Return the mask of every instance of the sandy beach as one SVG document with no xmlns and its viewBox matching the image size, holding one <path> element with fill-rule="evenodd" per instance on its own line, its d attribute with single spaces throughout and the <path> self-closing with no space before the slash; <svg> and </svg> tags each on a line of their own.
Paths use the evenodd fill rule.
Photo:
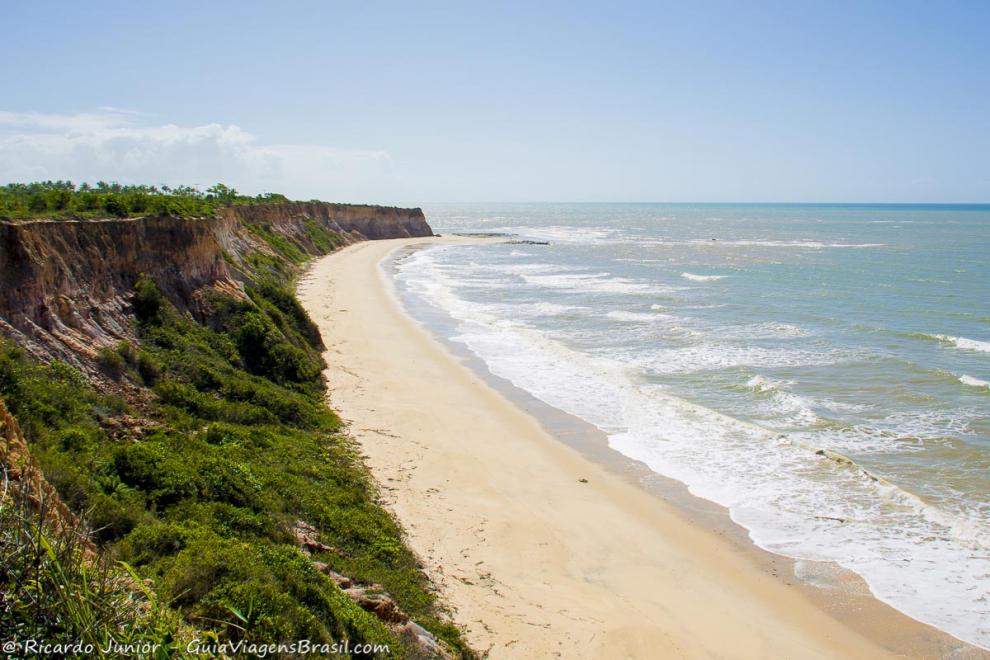
<svg viewBox="0 0 990 660">
<path fill-rule="evenodd" d="M 407 530 L 410 541 L 475 648 L 493 658 L 819 657 L 872 658 L 887 656 L 885 650 L 817 608 L 801 590 L 758 570 L 727 541 L 687 521 L 663 501 L 619 477 L 548 434 L 538 422 L 473 373 L 402 310 L 379 264 L 395 249 L 415 243 L 456 239 L 399 239 L 358 243 L 314 263 L 299 285 L 299 297 L 322 332 L 325 343 L 331 404 L 349 422 L 351 434 L 359 441 L 385 501 Z"/>
</svg>

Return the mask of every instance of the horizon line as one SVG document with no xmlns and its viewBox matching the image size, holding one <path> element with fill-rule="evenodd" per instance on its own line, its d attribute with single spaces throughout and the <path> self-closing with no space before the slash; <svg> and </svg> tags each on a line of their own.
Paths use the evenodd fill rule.
<svg viewBox="0 0 990 660">
<path fill-rule="evenodd" d="M 706 205 L 783 205 L 834 206 L 990 206 L 990 201 L 944 202 L 895 202 L 891 201 L 875 202 L 846 201 L 842 202 L 808 201 L 648 201 L 638 200 L 632 201 L 596 200 L 592 201 L 562 200 L 506 200 L 436 201 L 418 202 L 423 205 L 436 204 L 631 204 Z"/>
</svg>

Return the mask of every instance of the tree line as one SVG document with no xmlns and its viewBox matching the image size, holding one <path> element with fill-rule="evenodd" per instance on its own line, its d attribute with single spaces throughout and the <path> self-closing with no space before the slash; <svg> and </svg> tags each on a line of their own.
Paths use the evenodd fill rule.
<svg viewBox="0 0 990 660">
<path fill-rule="evenodd" d="M 122 218 L 150 215 L 188 217 L 212 215 L 218 207 L 240 204 L 272 203 L 290 201 L 282 194 L 266 193 L 253 196 L 241 195 L 236 189 L 218 182 L 204 191 L 192 186 L 177 186 L 125 185 L 114 182 L 99 181 L 95 185 L 58 180 L 26 183 L 10 183 L 0 187 L 0 219 L 24 219 L 41 218 L 64 219 L 105 217 L 109 216 Z"/>
</svg>

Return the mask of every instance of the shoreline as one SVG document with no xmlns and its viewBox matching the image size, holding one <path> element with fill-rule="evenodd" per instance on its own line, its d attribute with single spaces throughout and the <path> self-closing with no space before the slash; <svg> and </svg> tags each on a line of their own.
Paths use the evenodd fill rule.
<svg viewBox="0 0 990 660">
<path fill-rule="evenodd" d="M 534 417 L 551 436 L 612 473 L 659 499 L 687 522 L 713 535 L 749 560 L 754 568 L 798 590 L 817 607 L 841 623 L 900 657 L 949 658 L 961 659 L 990 658 L 990 653 L 933 626 L 913 618 L 875 596 L 860 575 L 833 562 L 798 560 L 761 548 L 751 538 L 747 529 L 733 520 L 725 507 L 691 493 L 686 484 L 651 470 L 645 463 L 625 455 L 609 446 L 607 434 L 591 423 L 546 403 L 507 380 L 491 373 L 485 362 L 464 345 L 449 339 L 454 326 L 441 312 L 401 293 L 393 287 L 393 292 L 404 312 L 422 326 L 460 362 L 524 412 Z M 402 257 L 396 254 L 430 247 L 428 243 L 397 249 L 382 261 L 382 266 L 391 266 Z"/>
<path fill-rule="evenodd" d="M 867 592 L 844 604 L 793 578 L 794 561 L 758 549 L 718 506 L 691 496 L 683 486 L 608 455 L 615 452 L 587 429 L 573 428 L 571 442 L 536 412 L 475 371 L 404 310 L 379 264 L 400 247 L 470 240 L 426 238 L 359 243 L 314 262 L 300 282 L 299 297 L 324 336 L 331 404 L 348 420 L 390 509 L 404 526 L 409 540 L 474 648 L 493 657 L 575 657 L 683 655 L 688 656 L 878 657 L 890 654 L 928 656 L 972 648 L 881 603 Z"/>
</svg>

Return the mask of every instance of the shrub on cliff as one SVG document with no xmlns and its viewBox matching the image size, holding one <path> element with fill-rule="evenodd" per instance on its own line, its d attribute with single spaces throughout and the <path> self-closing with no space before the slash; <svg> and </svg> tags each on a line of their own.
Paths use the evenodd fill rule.
<svg viewBox="0 0 990 660">
<path fill-rule="evenodd" d="M 309 317 L 291 289 L 267 279 L 261 281 L 253 287 L 248 287 L 248 294 L 260 307 L 268 311 L 280 328 L 286 327 L 287 323 L 280 323 L 280 314 L 273 314 L 273 310 L 277 310 L 289 321 L 291 325 L 299 334 L 304 343 L 313 347 L 322 348 L 323 344 L 319 329 Z"/>
<path fill-rule="evenodd" d="M 138 278 L 134 286 L 134 290 L 131 300 L 131 304 L 138 322 L 142 324 L 156 324 L 161 322 L 161 316 L 165 302 L 164 297 L 152 279 L 143 272 Z"/>
<path fill-rule="evenodd" d="M 123 218 L 128 216 L 129 212 L 129 209 L 126 201 L 117 195 L 109 195 L 104 198 L 103 203 L 104 208 L 109 215 Z"/>
<path fill-rule="evenodd" d="M 230 328 L 235 339 L 239 353 L 248 371 L 268 378 L 281 384 L 314 382 L 319 376 L 322 366 L 318 360 L 309 355 L 302 349 L 292 344 L 269 316 L 259 312 L 249 312 L 231 321 Z"/>
<path fill-rule="evenodd" d="M 101 347 L 97 352 L 96 361 L 102 371 L 113 379 L 118 380 L 123 376 L 126 366 L 126 361 L 114 348 L 108 347 Z"/>
<path fill-rule="evenodd" d="M 34 639 L 52 645 L 74 646 L 80 651 L 63 653 L 63 657 L 96 656 L 98 649 L 107 649 L 111 643 L 158 646 L 159 653 L 145 653 L 145 657 L 167 657 L 180 651 L 194 634 L 182 621 L 178 613 L 162 603 L 155 594 L 128 574 L 127 567 L 85 553 L 78 542 L 87 533 L 84 528 L 57 529 L 39 512 L 26 493 L 16 487 L 4 490 L 0 499 L 0 638 L 6 642 L 24 644 Z M 26 648 L 5 649 L 7 657 L 35 657 L 35 653 Z"/>
<path fill-rule="evenodd" d="M 377 504 L 375 490 L 353 444 L 338 432 L 340 421 L 324 404 L 321 348 L 308 319 L 290 292 L 277 282 L 251 288 L 249 301 L 218 297 L 206 326 L 172 309 L 150 279 L 142 276 L 135 285 L 134 308 L 141 347 L 121 344 L 113 352 L 133 371 L 145 355 L 157 368 L 151 427 L 129 429 L 123 402 L 94 392 L 80 373 L 62 364 L 36 365 L 20 350 L 0 341 L 0 391 L 26 427 L 33 450 L 57 489 L 75 511 L 87 512 L 106 551 L 132 565 L 142 578 L 150 579 L 187 621 L 225 638 L 275 642 L 304 637 L 390 644 L 397 658 L 406 648 L 380 621 L 357 606 L 298 551 L 292 530 L 299 519 L 314 526 L 325 549 L 318 559 L 356 580 L 381 585 L 413 619 L 468 655 L 455 628 L 438 617 L 435 601 L 394 520 Z"/>
<path fill-rule="evenodd" d="M 48 208 L 47 201 L 43 194 L 37 193 L 29 198 L 27 207 L 31 212 L 38 213 L 45 212 Z"/>
</svg>

